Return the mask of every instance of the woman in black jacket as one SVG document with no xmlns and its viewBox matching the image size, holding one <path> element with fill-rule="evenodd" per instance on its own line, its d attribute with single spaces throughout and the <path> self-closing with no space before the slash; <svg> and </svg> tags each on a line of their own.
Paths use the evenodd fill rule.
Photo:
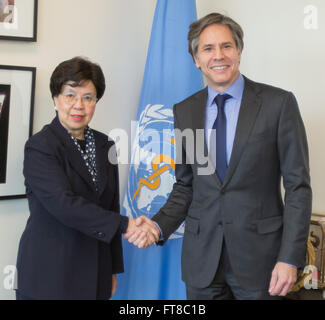
<svg viewBox="0 0 325 320">
<path fill-rule="evenodd" d="M 114 144 L 106 135 L 88 127 L 94 113 L 97 101 L 103 96 L 105 89 L 105 80 L 101 67 L 85 59 L 77 57 L 63 62 L 53 72 L 50 83 L 51 92 L 57 115 L 51 123 L 29 139 L 25 146 L 24 173 L 30 212 L 30 216 L 20 241 L 17 261 L 18 281 L 17 299 L 109 299 L 116 289 L 116 274 L 123 272 L 123 261 L 121 239 L 121 234 L 136 228 L 135 221 L 119 214 L 119 191 L 117 162 Z M 147 233 L 143 232 L 143 239 L 147 238 Z"/>
</svg>

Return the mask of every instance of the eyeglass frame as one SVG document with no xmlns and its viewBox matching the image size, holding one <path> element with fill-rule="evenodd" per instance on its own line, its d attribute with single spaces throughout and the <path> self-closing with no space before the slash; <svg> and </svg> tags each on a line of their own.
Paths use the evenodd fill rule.
<svg viewBox="0 0 325 320">
<path fill-rule="evenodd" d="M 90 94 L 85 94 L 84 96 L 76 95 L 70 92 L 68 93 L 63 93 L 65 92 L 59 94 L 64 98 L 65 102 L 66 103 L 70 105 L 74 105 L 80 98 L 81 103 L 84 105 L 91 105 L 91 103 L 97 104 L 96 103 L 98 102 L 98 98 L 96 97 L 94 97 Z M 70 95 L 74 96 L 73 101 L 69 102 L 70 101 L 67 101 L 69 95 Z M 91 96 L 91 99 L 88 103 L 87 100 L 84 100 L 86 96 Z"/>
</svg>

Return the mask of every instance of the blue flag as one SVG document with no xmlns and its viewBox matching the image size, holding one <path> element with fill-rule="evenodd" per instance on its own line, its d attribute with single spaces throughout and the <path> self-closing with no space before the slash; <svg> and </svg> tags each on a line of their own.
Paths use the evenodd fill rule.
<svg viewBox="0 0 325 320">
<path fill-rule="evenodd" d="M 136 133 L 134 138 L 128 184 L 121 214 L 134 218 L 144 215 L 150 218 L 164 205 L 175 181 L 175 156 L 172 107 L 175 103 L 179 102 L 202 88 L 203 84 L 201 73 L 195 66 L 191 56 L 188 52 L 187 36 L 190 24 L 196 20 L 196 7 L 195 0 L 157 0 L 141 93 L 137 121 Z M 184 223 L 169 239 L 163 247 L 154 245 L 146 249 L 139 249 L 123 239 L 125 273 L 118 276 L 118 287 L 114 299 L 149 300 L 172 300 L 186 299 L 185 286 L 181 279 L 181 250 L 184 228 Z"/>
</svg>

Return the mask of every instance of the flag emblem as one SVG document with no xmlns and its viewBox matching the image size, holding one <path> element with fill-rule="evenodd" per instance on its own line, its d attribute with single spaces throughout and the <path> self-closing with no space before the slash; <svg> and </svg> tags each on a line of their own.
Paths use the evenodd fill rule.
<svg viewBox="0 0 325 320">
<path fill-rule="evenodd" d="M 129 186 L 126 197 L 127 197 L 128 206 L 124 206 L 125 214 L 131 218 L 135 218 L 141 215 L 144 215 L 150 218 L 161 208 L 166 201 L 172 189 L 173 184 L 175 181 L 175 147 L 173 125 L 173 116 L 172 109 L 163 105 L 152 105 L 148 104 L 140 115 L 133 149 L 132 160 L 129 175 L 129 180 L 133 182 Z M 183 236 L 184 232 L 184 222 L 174 233 L 170 238 L 178 238 Z"/>
</svg>

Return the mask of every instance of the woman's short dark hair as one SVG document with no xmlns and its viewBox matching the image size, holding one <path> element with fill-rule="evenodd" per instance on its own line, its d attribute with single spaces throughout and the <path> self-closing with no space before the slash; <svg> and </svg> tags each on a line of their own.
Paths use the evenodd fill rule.
<svg viewBox="0 0 325 320">
<path fill-rule="evenodd" d="M 239 24 L 229 17 L 225 15 L 218 13 L 211 13 L 198 20 L 194 22 L 190 25 L 190 29 L 188 35 L 188 49 L 190 54 L 192 55 L 193 59 L 196 57 L 198 49 L 200 33 L 201 34 L 205 28 L 211 25 L 216 24 L 227 26 L 231 31 L 238 50 L 242 52 L 244 45 L 243 38 L 244 34 L 242 29 Z"/>
<path fill-rule="evenodd" d="M 64 61 L 57 66 L 52 74 L 50 81 L 50 87 L 51 93 L 53 98 L 57 96 L 61 93 L 62 87 L 68 82 L 74 82 L 71 86 L 75 87 L 83 85 L 83 82 L 88 81 L 92 81 L 96 89 L 97 99 L 99 100 L 103 95 L 106 87 L 104 74 L 100 66 L 92 62 L 86 58 L 80 57 L 75 57 L 71 59 Z"/>
</svg>

